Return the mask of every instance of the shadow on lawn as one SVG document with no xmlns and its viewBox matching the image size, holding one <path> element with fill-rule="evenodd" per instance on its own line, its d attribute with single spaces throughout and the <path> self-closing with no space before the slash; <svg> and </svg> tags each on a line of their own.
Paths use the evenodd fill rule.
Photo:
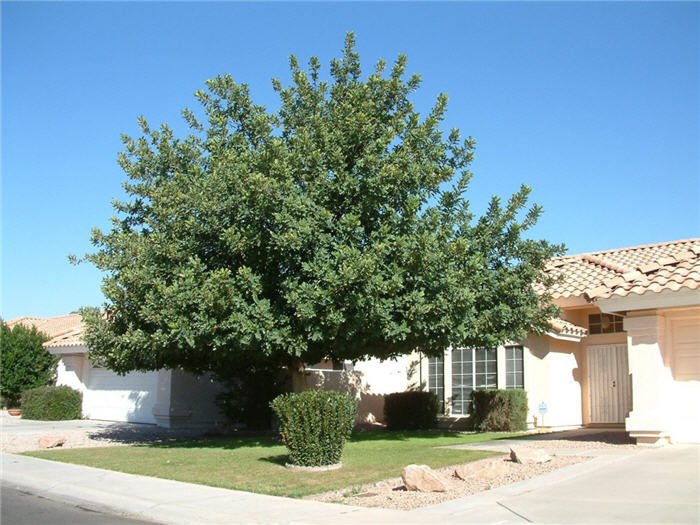
<svg viewBox="0 0 700 525">
<path fill-rule="evenodd" d="M 257 460 L 260 461 L 271 463 L 284 467 L 289 461 L 289 457 L 286 453 L 281 455 L 277 455 L 262 457 Z"/>
<path fill-rule="evenodd" d="M 401 431 L 379 430 L 363 430 L 353 432 L 350 442 L 377 441 L 385 440 L 394 441 L 404 441 L 413 438 L 425 438 L 429 439 L 450 438 L 455 438 L 464 432 L 436 430 L 421 430 Z M 490 439 L 507 439 L 512 438 L 512 434 L 505 434 L 502 436 L 495 436 Z M 479 433 L 470 433 L 470 435 L 479 435 Z"/>
<path fill-rule="evenodd" d="M 275 438 L 268 436 L 255 437 L 249 436 L 247 437 L 235 438 L 225 437 L 205 438 L 193 440 L 186 440 L 155 443 L 151 443 L 148 445 L 160 448 L 193 448 L 191 449 L 204 448 L 211 449 L 218 448 L 226 450 L 250 447 L 262 447 L 269 448 L 282 446 L 279 438 Z"/>
<path fill-rule="evenodd" d="M 232 434 L 206 434 L 202 431 L 171 429 L 165 429 L 151 425 L 124 425 L 116 424 L 89 434 L 92 439 L 102 439 L 139 446 L 147 446 L 161 448 L 184 448 L 233 449 L 249 447 L 277 447 L 282 446 L 278 432 L 236 432 Z M 459 434 L 452 431 L 427 430 L 393 431 L 383 429 L 357 430 L 353 432 L 349 442 L 354 443 L 377 441 L 404 441 L 414 438 L 434 439 L 455 437 Z M 511 436 L 502 436 L 506 438 Z M 498 437 L 493 439 L 502 439 Z"/>
<path fill-rule="evenodd" d="M 624 429 L 607 429 L 584 428 L 580 429 L 576 429 L 535 434 L 513 438 L 524 441 L 532 441 L 549 440 L 562 441 L 585 442 L 602 442 L 610 444 L 619 445 L 634 444 L 635 442 Z"/>
</svg>

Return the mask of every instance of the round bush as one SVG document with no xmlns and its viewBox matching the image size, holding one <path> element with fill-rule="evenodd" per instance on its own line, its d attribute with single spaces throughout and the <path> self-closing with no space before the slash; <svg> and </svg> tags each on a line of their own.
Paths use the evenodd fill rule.
<svg viewBox="0 0 700 525">
<path fill-rule="evenodd" d="M 270 405 L 280 420 L 280 429 L 283 441 L 288 448 L 290 461 L 293 465 L 304 466 L 320 466 L 334 464 L 340 462 L 345 442 L 350 436 L 354 423 L 357 406 L 357 400 L 351 396 L 332 391 L 321 391 L 312 390 L 299 393 L 282 394 L 273 400 Z"/>
<path fill-rule="evenodd" d="M 82 393 L 67 386 L 49 386 L 31 389 L 22 393 L 21 404 L 23 419 L 44 420 L 50 421 L 80 419 L 81 417 Z"/>
</svg>

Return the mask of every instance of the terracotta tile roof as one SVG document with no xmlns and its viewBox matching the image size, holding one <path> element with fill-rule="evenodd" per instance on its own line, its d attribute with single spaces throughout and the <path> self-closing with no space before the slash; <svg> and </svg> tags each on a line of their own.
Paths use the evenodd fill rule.
<svg viewBox="0 0 700 525">
<path fill-rule="evenodd" d="M 682 289 L 694 290 L 700 288 L 700 238 L 691 239 L 561 257 L 552 259 L 547 266 L 547 272 L 551 275 L 562 279 L 549 289 L 554 299 L 580 296 L 590 301 L 617 296 L 623 297 L 633 294 L 641 295 L 649 292 L 656 293 L 667 290 L 676 291 Z"/>
<path fill-rule="evenodd" d="M 43 344 L 44 348 L 57 347 L 83 346 L 84 344 L 82 337 L 84 333 L 84 326 L 81 326 L 73 330 L 55 337 Z"/>
<path fill-rule="evenodd" d="M 560 318 L 552 318 L 549 322 L 550 325 L 555 332 L 562 335 L 581 337 L 586 337 L 588 334 L 588 330 L 572 323 L 564 320 Z"/>
<path fill-rule="evenodd" d="M 44 333 L 51 338 L 55 338 L 73 331 L 78 328 L 82 329 L 82 318 L 80 314 L 69 314 L 61 316 L 44 318 L 25 316 L 9 320 L 5 324 L 11 328 L 17 325 L 22 325 L 29 328 L 34 327 L 39 331 Z"/>
</svg>

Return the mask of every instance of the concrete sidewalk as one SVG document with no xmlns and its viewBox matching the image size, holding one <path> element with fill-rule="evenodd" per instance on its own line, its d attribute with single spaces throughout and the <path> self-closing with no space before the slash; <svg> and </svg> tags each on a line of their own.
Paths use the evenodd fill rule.
<svg viewBox="0 0 700 525">
<path fill-rule="evenodd" d="M 69 502 L 89 509 L 123 515 L 157 523 L 178 524 L 229 524 L 233 523 L 260 524 L 317 524 L 412 523 L 425 525 L 425 518 L 387 509 L 371 509 L 272 496 L 128 474 L 10 454 L 2 454 L 2 479 L 48 499 Z"/>
<path fill-rule="evenodd" d="M 2 479 L 50 499 L 66 501 L 96 510 L 111 512 L 158 523 L 181 524 L 203 523 L 328 524 L 398 523 L 405 524 L 449 523 L 502 524 L 531 522 L 542 523 L 700 523 L 699 486 L 700 445 L 675 445 L 663 448 L 615 454 L 599 453 L 590 461 L 573 465 L 534 478 L 479 494 L 412 511 L 399 511 L 356 507 L 277 497 L 133 475 L 9 454 L 2 454 Z"/>
</svg>

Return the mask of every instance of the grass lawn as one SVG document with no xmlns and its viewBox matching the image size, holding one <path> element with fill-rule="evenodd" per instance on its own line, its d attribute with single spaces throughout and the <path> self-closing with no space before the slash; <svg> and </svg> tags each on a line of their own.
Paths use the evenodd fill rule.
<svg viewBox="0 0 700 525">
<path fill-rule="evenodd" d="M 273 438 L 255 437 L 224 439 L 207 439 L 148 445 L 37 451 L 25 454 L 35 457 L 78 464 L 136 474 L 267 494 L 296 497 L 358 485 L 398 476 L 405 465 L 415 463 L 438 467 L 478 460 L 494 454 L 490 452 L 440 449 L 434 447 L 446 445 L 470 443 L 514 436 L 515 434 L 492 433 L 472 434 L 414 431 L 408 432 L 364 431 L 353 433 L 352 439 L 346 444 L 342 460 L 344 465 L 340 470 L 311 473 L 285 470 L 286 448 Z"/>
</svg>

